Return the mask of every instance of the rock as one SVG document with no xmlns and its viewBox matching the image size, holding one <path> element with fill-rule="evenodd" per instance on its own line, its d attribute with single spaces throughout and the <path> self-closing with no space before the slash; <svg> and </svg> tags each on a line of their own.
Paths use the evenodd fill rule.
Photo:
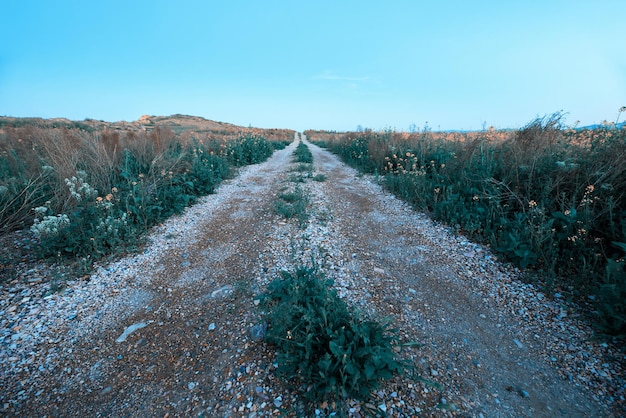
<svg viewBox="0 0 626 418">
<path fill-rule="evenodd" d="M 189 390 L 193 390 L 196 386 L 196 383 L 194 382 L 190 382 L 187 386 Z"/>
<path fill-rule="evenodd" d="M 249 330 L 249 334 L 251 339 L 256 342 L 262 341 L 265 337 L 268 325 L 267 323 L 263 323 L 263 324 L 252 326 Z"/>
<path fill-rule="evenodd" d="M 385 274 L 385 271 L 383 269 L 376 267 L 374 268 L 374 272 L 381 275 Z"/>
<path fill-rule="evenodd" d="M 233 287 L 229 285 L 226 285 L 213 291 L 210 296 L 211 298 L 215 298 L 224 297 L 233 293 Z"/>
<path fill-rule="evenodd" d="M 518 340 L 517 339 L 513 339 L 513 341 L 517 347 L 521 349 L 522 348 L 525 346 Z"/>
<path fill-rule="evenodd" d="M 125 341 L 128 336 L 137 330 L 143 328 L 147 326 L 147 322 L 141 322 L 132 325 L 126 328 L 122 334 L 116 340 L 117 343 L 121 343 Z"/>
<path fill-rule="evenodd" d="M 208 330 L 211 331 L 212 331 L 216 329 L 216 325 L 215 323 L 211 323 L 210 325 L 209 323 Z"/>
<path fill-rule="evenodd" d="M 522 389 L 520 389 L 519 391 L 518 389 L 518 393 L 521 397 L 525 398 L 529 397 L 529 393 L 526 391 Z"/>
</svg>

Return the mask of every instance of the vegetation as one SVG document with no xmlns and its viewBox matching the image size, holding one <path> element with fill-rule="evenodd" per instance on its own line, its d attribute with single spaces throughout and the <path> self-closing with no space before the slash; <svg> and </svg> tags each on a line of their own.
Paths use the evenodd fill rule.
<svg viewBox="0 0 626 418">
<path fill-rule="evenodd" d="M 269 310 L 268 321 L 270 325 L 265 340 L 277 347 L 278 373 L 289 380 L 293 380 L 301 384 L 302 392 L 310 407 L 314 407 L 324 401 L 335 402 L 341 405 L 348 399 L 367 400 L 383 379 L 390 379 L 395 374 L 405 373 L 405 364 L 395 358 L 393 337 L 394 331 L 389 329 L 388 325 L 360 319 L 358 315 L 351 311 L 330 287 L 332 282 L 320 277 L 320 273 L 311 268 L 298 268 L 295 273 L 283 272 L 282 277 L 271 283 L 264 298 Z"/>
<path fill-rule="evenodd" d="M 293 218 L 297 219 L 300 227 L 304 227 L 309 218 L 307 210 L 309 203 L 309 195 L 297 184 L 292 192 L 286 192 L 279 194 L 279 195 L 274 204 L 276 212 L 287 219 L 291 219 Z"/>
<path fill-rule="evenodd" d="M 597 323 L 602 332 L 622 337 L 626 336 L 626 272 L 624 259 L 626 254 L 626 129 L 608 125 L 598 129 L 576 130 L 563 127 L 561 113 L 534 120 L 518 131 L 489 131 L 469 133 L 434 133 L 428 130 L 416 133 L 376 132 L 369 131 L 324 137 L 326 144 L 345 161 L 363 172 L 379 174 L 384 185 L 395 194 L 475 240 L 488 244 L 493 250 L 518 266 L 535 272 L 535 278 L 549 290 L 563 292 L 579 300 L 587 298 L 596 301 Z M 313 140 L 315 134 L 304 132 Z"/>
<path fill-rule="evenodd" d="M 313 163 L 313 156 L 307 145 L 300 141 L 294 153 L 294 162 L 309 164 Z"/>
<path fill-rule="evenodd" d="M 139 131 L 84 130 L 71 127 L 19 127 L 3 127 L 0 131 L 0 234 L 28 227 L 39 240 L 38 251 L 44 257 L 81 258 L 85 260 L 94 260 L 120 250 L 132 249 L 147 229 L 174 214 L 180 213 L 200 196 L 212 193 L 220 182 L 229 176 L 233 167 L 261 162 L 270 156 L 274 150 L 285 146 L 285 141 L 270 141 L 252 133 L 242 133 L 233 138 L 174 134 L 170 128 L 157 126 L 149 132 Z"/>
</svg>

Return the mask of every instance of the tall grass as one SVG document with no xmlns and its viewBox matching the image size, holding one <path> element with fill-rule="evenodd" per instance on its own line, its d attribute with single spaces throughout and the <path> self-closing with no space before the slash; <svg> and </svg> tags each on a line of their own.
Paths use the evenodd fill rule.
<svg viewBox="0 0 626 418">
<path fill-rule="evenodd" d="M 381 174 L 384 185 L 395 194 L 473 239 L 487 244 L 504 258 L 523 268 L 529 268 L 548 290 L 564 292 L 575 298 L 592 297 L 597 303 L 597 323 L 602 331 L 623 337 L 626 333 L 626 272 L 624 258 L 626 251 L 626 129 L 608 125 L 600 129 L 588 130 L 567 129 L 562 125 L 560 113 L 534 120 L 518 131 L 494 131 L 447 134 L 424 132 L 412 134 L 389 132 L 349 133 L 329 141 L 329 147 L 347 162 L 365 172 Z"/>
<path fill-rule="evenodd" d="M 245 133 L 231 139 L 209 136 L 177 135 L 168 127 L 156 127 L 150 131 L 134 131 L 92 130 L 26 126 L 22 127 L 5 127 L 0 130 L 0 235 L 18 229 L 30 228 L 39 240 L 40 256 L 99 258 L 116 251 L 131 248 L 148 228 L 183 210 L 200 196 L 213 192 L 216 186 L 231 173 L 233 167 L 260 162 L 269 157 L 276 148 L 285 147 L 283 142 L 268 141 L 261 136 Z"/>
</svg>

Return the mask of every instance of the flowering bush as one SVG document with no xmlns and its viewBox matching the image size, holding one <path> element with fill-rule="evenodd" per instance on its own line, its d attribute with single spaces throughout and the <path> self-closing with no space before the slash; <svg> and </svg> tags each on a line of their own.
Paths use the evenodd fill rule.
<svg viewBox="0 0 626 418">
<path fill-rule="evenodd" d="M 569 293 L 574 299 L 596 294 L 604 330 L 614 334 L 626 335 L 622 312 L 615 304 L 626 291 L 622 278 L 626 276 L 621 247 L 626 245 L 626 129 L 608 125 L 601 129 L 587 130 L 566 129 L 560 123 L 560 114 L 534 120 L 520 131 L 440 134 L 429 132 L 425 134 L 404 134 L 367 132 L 359 135 L 347 134 L 341 139 L 330 143 L 330 148 L 350 164 L 366 172 L 383 174 L 382 183 L 395 194 L 474 239 L 486 243 L 505 258 L 524 268 L 532 268 L 540 282 L 548 289 Z"/>
</svg>

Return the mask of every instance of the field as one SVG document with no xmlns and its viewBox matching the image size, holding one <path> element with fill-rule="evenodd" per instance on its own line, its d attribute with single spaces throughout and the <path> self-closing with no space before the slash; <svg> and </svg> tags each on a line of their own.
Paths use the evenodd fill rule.
<svg viewBox="0 0 626 418">
<path fill-rule="evenodd" d="M 293 138 L 293 131 L 248 129 L 189 116 L 177 115 L 169 117 L 143 117 L 137 122 L 116 124 L 90 120 L 80 121 L 0 118 L 0 235 L 28 227 L 39 240 L 36 251 L 40 257 L 72 258 L 81 262 L 87 268 L 94 261 L 110 254 L 135 248 L 139 238 L 152 226 L 181 211 L 202 196 L 213 192 L 222 180 L 232 175 L 232 168 L 263 161 L 276 149 L 284 147 Z"/>
<path fill-rule="evenodd" d="M 154 416 L 481 416 L 623 416 L 626 406 L 623 353 L 624 321 L 625 131 L 609 126 L 588 131 L 562 128 L 559 115 L 538 119 L 521 130 L 460 133 L 370 131 L 347 133 L 251 129 L 179 114 L 169 117 L 146 116 L 135 122 L 0 119 L 0 246 L 0 412 L 7 416 L 72 416 L 111 415 Z"/>
<path fill-rule="evenodd" d="M 459 133 L 439 133 L 428 131 L 410 134 L 394 132 L 333 133 L 306 131 L 310 139 L 340 155 L 345 162 L 365 173 L 378 175 L 386 188 L 418 209 L 447 224 L 471 239 L 488 245 L 505 259 L 526 270 L 527 279 L 554 294 L 562 294 L 578 302 L 594 306 L 593 320 L 603 332 L 624 337 L 626 332 L 626 274 L 624 259 L 626 252 L 626 129 L 608 125 L 598 129 L 569 129 L 562 126 L 560 113 L 535 120 L 518 131 L 494 131 Z"/>
</svg>

